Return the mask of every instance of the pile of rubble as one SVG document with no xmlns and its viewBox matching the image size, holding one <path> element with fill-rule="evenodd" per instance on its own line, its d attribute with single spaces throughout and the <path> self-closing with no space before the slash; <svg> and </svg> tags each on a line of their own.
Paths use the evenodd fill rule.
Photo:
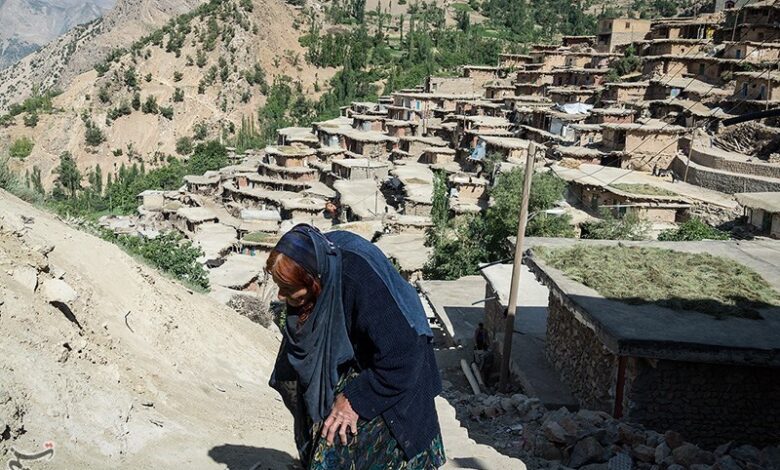
<svg viewBox="0 0 780 470">
<path fill-rule="evenodd" d="M 539 400 L 522 394 L 504 395 L 480 395 L 459 395 L 459 407 L 467 411 L 473 421 L 500 421 L 500 426 L 507 435 L 515 434 L 516 439 L 506 444 L 520 447 L 520 453 L 528 463 L 535 462 L 539 468 L 577 468 L 591 470 L 644 469 L 695 470 L 780 469 L 780 446 L 769 446 L 762 450 L 750 445 L 724 444 L 710 452 L 684 440 L 679 433 L 672 431 L 660 433 L 615 419 L 605 412 L 586 410 L 571 412 L 564 408 L 553 411 L 546 410 Z M 501 430 L 497 429 L 494 435 L 500 434 Z"/>
<path fill-rule="evenodd" d="M 749 123 L 740 124 L 728 129 L 713 139 L 713 143 L 718 147 L 726 150 L 755 156 L 770 163 L 776 163 L 780 162 L 780 132 L 775 128 L 756 122 L 747 122 Z"/>
</svg>

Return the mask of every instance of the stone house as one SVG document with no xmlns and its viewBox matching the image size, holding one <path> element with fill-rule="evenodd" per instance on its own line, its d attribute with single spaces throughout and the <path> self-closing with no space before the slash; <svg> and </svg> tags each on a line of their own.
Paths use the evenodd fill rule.
<svg viewBox="0 0 780 470">
<path fill-rule="evenodd" d="M 582 103 L 593 104 L 603 89 L 603 87 L 593 86 L 564 86 L 560 87 L 548 87 L 546 90 L 546 96 L 552 101 L 557 104 L 578 103 Z"/>
<path fill-rule="evenodd" d="M 175 215 L 171 219 L 174 226 L 182 232 L 186 234 L 193 234 L 197 232 L 202 225 L 209 223 L 216 223 L 219 221 L 216 213 L 209 209 L 202 207 L 182 207 L 176 211 Z"/>
<path fill-rule="evenodd" d="M 486 203 L 488 196 L 488 182 L 485 178 L 461 174 L 453 174 L 448 179 L 449 187 L 455 189 L 458 200 L 463 202 L 480 203 Z"/>
<path fill-rule="evenodd" d="M 602 124 L 602 146 L 604 150 L 624 152 L 631 158 L 633 154 L 654 155 L 653 162 L 647 161 L 645 165 L 647 171 L 657 164 L 661 168 L 667 168 L 677 153 L 680 137 L 687 131 L 682 126 L 668 125 L 660 121 L 653 120 L 643 123 L 621 124 Z"/>
<path fill-rule="evenodd" d="M 499 56 L 499 67 L 503 69 L 518 69 L 523 67 L 527 64 L 531 63 L 533 59 L 530 55 L 524 54 L 501 53 Z"/>
<path fill-rule="evenodd" d="M 387 177 L 390 165 L 387 161 L 374 161 L 370 159 L 362 158 L 349 158 L 347 159 L 335 159 L 331 161 L 333 175 L 339 179 L 355 180 L 360 179 L 375 179 L 382 180 Z"/>
<path fill-rule="evenodd" d="M 407 121 L 392 119 L 386 119 L 385 122 L 386 134 L 391 137 L 399 138 L 410 135 L 416 135 L 420 124 Z"/>
<path fill-rule="evenodd" d="M 596 48 L 602 52 L 613 52 L 620 46 L 627 45 L 644 39 L 647 34 L 650 31 L 652 22 L 648 20 L 628 18 L 620 18 L 608 19 L 600 19 L 598 25 L 597 41 Z"/>
<path fill-rule="evenodd" d="M 203 175 L 185 175 L 184 180 L 188 192 L 196 194 L 207 195 L 215 195 L 219 191 L 221 179 L 219 172 L 207 172 Z"/>
<path fill-rule="evenodd" d="M 504 78 L 501 76 L 505 75 L 506 71 L 499 67 L 490 66 L 468 65 L 462 66 L 462 76 L 466 78 L 474 78 L 477 82 L 482 81 L 483 83 L 487 81 L 499 78 Z"/>
<path fill-rule="evenodd" d="M 698 445 L 713 447 L 731 441 L 756 445 L 773 444 L 780 440 L 780 428 L 768 424 L 780 421 L 780 403 L 776 398 L 780 390 L 780 344 L 774 312 L 766 312 L 761 319 L 728 318 L 720 319 L 703 313 L 675 310 L 651 304 L 632 305 L 603 297 L 594 290 L 568 278 L 533 255 L 533 249 L 525 261 L 530 269 L 550 291 L 548 310 L 546 356 L 583 408 L 603 411 L 658 431 L 675 430 Z M 700 252 L 712 251 L 706 241 L 690 248 Z M 745 259 L 744 255 L 734 252 L 728 258 Z M 735 249 L 727 246 L 719 246 L 721 252 Z"/>
<path fill-rule="evenodd" d="M 736 201 L 743 207 L 748 221 L 760 233 L 765 234 L 773 238 L 780 238 L 780 192 L 761 192 L 759 193 L 741 193 L 735 194 Z"/>
<path fill-rule="evenodd" d="M 635 111 L 631 109 L 606 107 L 606 108 L 592 108 L 585 122 L 589 124 L 602 124 L 606 123 L 629 124 L 634 122 Z"/>
<path fill-rule="evenodd" d="M 369 131 L 382 132 L 386 131 L 384 122 L 386 119 L 386 115 L 366 114 L 352 114 L 353 124 L 353 128 L 362 131 Z"/>
<path fill-rule="evenodd" d="M 561 42 L 564 47 L 581 46 L 585 46 L 590 47 L 596 44 L 596 36 L 584 35 L 566 35 L 562 37 Z"/>
<path fill-rule="evenodd" d="M 424 92 L 429 93 L 463 94 L 470 95 L 480 92 L 480 85 L 473 78 L 457 77 L 440 77 L 428 76 L 425 80 Z"/>
<path fill-rule="evenodd" d="M 515 86 L 509 79 L 504 79 L 502 80 L 495 80 L 487 82 L 483 87 L 484 88 L 485 98 L 489 100 L 494 99 L 502 99 L 507 96 L 515 96 Z"/>
<path fill-rule="evenodd" d="M 322 229 L 327 229 L 332 225 L 332 221 L 324 217 L 326 201 L 315 197 L 297 196 L 298 197 L 283 199 L 281 202 L 281 215 L 283 220 L 291 220 L 295 223 L 303 222 L 308 223 Z"/>
<path fill-rule="evenodd" d="M 722 58 L 735 59 L 751 63 L 776 62 L 780 59 L 780 43 L 774 42 L 767 42 L 763 43 L 747 41 L 733 42 L 723 42 L 725 47 L 722 53 Z"/>
<path fill-rule="evenodd" d="M 643 42 L 647 46 L 646 55 L 653 56 L 694 56 L 698 54 L 704 53 L 707 48 L 711 45 L 711 40 L 705 39 L 684 39 L 677 38 L 673 39 L 655 39 Z"/>
<path fill-rule="evenodd" d="M 780 101 L 780 72 L 765 72 L 738 72 L 734 73 L 735 83 L 735 97 L 748 100 L 765 100 L 777 102 Z"/>
<path fill-rule="evenodd" d="M 423 149 L 421 157 L 419 158 L 419 162 L 430 165 L 445 165 L 454 163 L 456 155 L 456 150 L 449 147 L 428 147 Z"/>
<path fill-rule="evenodd" d="M 597 86 L 603 83 L 605 75 L 608 73 L 609 69 L 598 69 L 590 68 L 570 67 L 572 68 L 556 69 L 552 71 L 554 86 Z"/>
<path fill-rule="evenodd" d="M 541 71 L 550 71 L 556 68 L 565 66 L 566 62 L 566 50 L 559 50 L 557 46 L 553 46 L 543 47 L 536 44 L 529 54 L 533 60 L 533 64 Z"/>
<path fill-rule="evenodd" d="M 618 105 L 632 103 L 638 103 L 644 101 L 647 90 L 649 86 L 649 82 L 645 81 L 639 82 L 628 82 L 606 83 L 601 98 L 602 104 L 611 104 Z"/>
<path fill-rule="evenodd" d="M 146 190 L 137 195 L 137 199 L 139 203 L 139 206 L 143 208 L 143 210 L 151 212 L 157 212 L 161 211 L 165 203 L 165 191 L 157 190 Z"/>
<path fill-rule="evenodd" d="M 311 147 L 316 147 L 319 143 L 317 136 L 313 133 L 311 128 L 303 127 L 288 127 L 277 130 L 277 146 L 290 146 L 297 145 Z"/>
</svg>

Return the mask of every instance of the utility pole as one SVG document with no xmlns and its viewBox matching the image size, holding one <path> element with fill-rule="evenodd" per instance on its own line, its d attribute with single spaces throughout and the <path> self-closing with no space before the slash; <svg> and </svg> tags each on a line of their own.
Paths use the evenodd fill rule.
<svg viewBox="0 0 780 470">
<path fill-rule="evenodd" d="M 534 162 L 536 150 L 536 144 L 532 141 L 529 145 L 525 169 L 521 209 L 519 217 L 517 238 L 515 248 L 508 306 L 504 329 L 504 337 L 499 387 L 500 391 L 507 391 L 510 384 L 510 373 L 509 369 L 512 349 L 512 342 L 514 331 L 515 312 L 517 307 L 517 301 L 519 282 L 521 270 L 524 238 L 528 219 L 528 204 L 534 168 Z"/>
</svg>

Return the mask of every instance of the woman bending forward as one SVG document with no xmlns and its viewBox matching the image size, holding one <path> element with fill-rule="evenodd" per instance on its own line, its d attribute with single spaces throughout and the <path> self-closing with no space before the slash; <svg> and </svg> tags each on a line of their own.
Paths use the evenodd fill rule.
<svg viewBox="0 0 780 470">
<path fill-rule="evenodd" d="M 281 325 L 284 337 L 271 379 L 271 385 L 280 392 L 295 419 L 295 438 L 301 461 L 306 469 L 382 470 L 387 469 L 422 470 L 435 469 L 444 464 L 445 458 L 434 400 L 441 390 L 441 382 L 431 343 L 432 333 L 415 289 L 403 280 L 379 249 L 359 236 L 341 230 L 323 234 L 313 227 L 301 223 L 284 235 L 270 254 L 266 268 L 279 288 L 279 299 L 286 301 L 286 314 L 282 316 Z"/>
</svg>

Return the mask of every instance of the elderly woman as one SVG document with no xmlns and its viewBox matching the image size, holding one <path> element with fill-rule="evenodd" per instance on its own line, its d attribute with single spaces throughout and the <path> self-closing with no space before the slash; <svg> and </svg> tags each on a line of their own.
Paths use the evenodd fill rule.
<svg viewBox="0 0 780 470">
<path fill-rule="evenodd" d="M 284 337 L 271 379 L 271 386 L 280 391 L 295 419 L 295 438 L 301 461 L 306 469 L 437 469 L 445 460 L 434 399 L 441 390 L 441 382 L 432 347 L 432 333 L 418 296 L 413 287 L 404 281 L 378 248 L 356 235 L 341 230 L 323 234 L 313 227 L 301 223 L 284 235 L 269 256 L 266 268 L 279 288 L 279 298 L 287 303 L 280 322 Z"/>
</svg>

